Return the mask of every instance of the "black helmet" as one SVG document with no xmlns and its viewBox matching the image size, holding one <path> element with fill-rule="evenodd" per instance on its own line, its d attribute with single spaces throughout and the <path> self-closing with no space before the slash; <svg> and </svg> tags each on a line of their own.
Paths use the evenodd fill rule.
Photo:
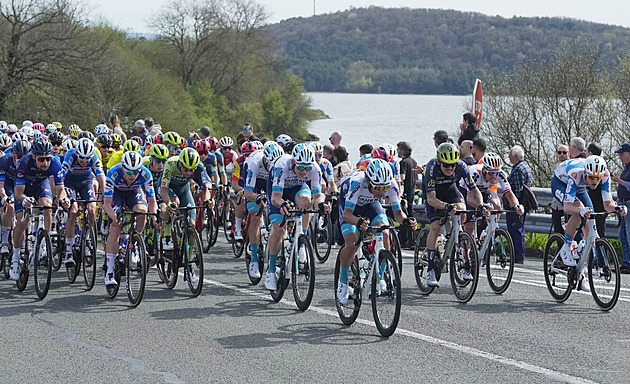
<svg viewBox="0 0 630 384">
<path fill-rule="evenodd" d="M 111 135 L 109 134 L 101 134 L 96 138 L 96 142 L 98 145 L 105 146 L 111 146 L 113 142 L 113 139 Z"/>
<path fill-rule="evenodd" d="M 39 141 L 34 141 L 32 144 L 31 150 L 34 156 L 35 155 L 48 155 L 52 154 L 53 148 L 51 143 L 47 140 L 37 140 Z"/>
<path fill-rule="evenodd" d="M 52 131 L 48 136 L 48 140 L 52 143 L 50 144 L 60 145 L 62 144 L 64 137 L 64 135 L 59 131 Z"/>
<path fill-rule="evenodd" d="M 90 141 L 94 141 L 94 135 L 89 131 L 83 131 L 78 135 L 78 139 L 84 138 L 88 138 Z"/>
<path fill-rule="evenodd" d="M 25 140 L 18 140 L 13 144 L 12 149 L 12 153 L 17 155 L 19 156 L 23 156 L 29 153 L 31 149 L 31 144 L 29 141 Z"/>
</svg>

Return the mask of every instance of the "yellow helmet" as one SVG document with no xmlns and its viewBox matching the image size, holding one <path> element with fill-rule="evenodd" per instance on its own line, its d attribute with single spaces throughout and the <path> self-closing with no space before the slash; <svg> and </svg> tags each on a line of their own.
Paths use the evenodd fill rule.
<svg viewBox="0 0 630 384">
<path fill-rule="evenodd" d="M 133 140 L 128 140 L 123 143 L 123 150 L 126 152 L 137 152 L 140 150 L 140 146 L 137 141 Z"/>
<path fill-rule="evenodd" d="M 195 169 L 200 162 L 200 158 L 198 153 L 195 149 L 191 148 L 186 148 L 179 154 L 179 160 L 184 167 L 188 169 Z"/>
<path fill-rule="evenodd" d="M 179 146 L 180 142 L 180 136 L 177 132 L 170 131 L 165 134 L 164 139 L 165 144 L 170 145 Z"/>
<path fill-rule="evenodd" d="M 168 149 L 165 145 L 161 144 L 155 144 L 150 147 L 149 152 L 149 156 L 159 159 L 166 159 L 169 157 L 169 153 Z"/>
<path fill-rule="evenodd" d="M 448 143 L 443 143 L 438 146 L 437 151 L 437 156 L 438 160 L 442 163 L 449 164 L 453 164 L 457 163 L 460 157 L 460 152 L 456 145 L 446 142 Z"/>
</svg>

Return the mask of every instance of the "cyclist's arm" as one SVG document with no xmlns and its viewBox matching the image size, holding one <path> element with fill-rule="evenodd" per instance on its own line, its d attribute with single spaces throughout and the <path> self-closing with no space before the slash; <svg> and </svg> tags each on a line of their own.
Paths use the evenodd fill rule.
<svg viewBox="0 0 630 384">
<path fill-rule="evenodd" d="M 105 212 L 112 221 L 116 221 L 117 219 L 117 215 L 112 206 L 113 198 L 109 197 L 105 197 L 103 201 L 103 207 Z"/>
<path fill-rule="evenodd" d="M 4 179 L 3 177 L 1 181 L 0 179 L 0 199 L 4 199 L 7 196 L 4 187 Z"/>
<path fill-rule="evenodd" d="M 14 193 L 16 201 L 23 202 L 26 197 L 27 199 L 27 197 L 24 192 L 25 192 L 25 185 L 18 185 L 16 184 L 14 189 Z"/>
<path fill-rule="evenodd" d="M 483 204 L 483 198 L 481 193 L 478 188 L 477 189 L 475 185 L 475 188 L 469 191 L 466 197 L 466 199 L 469 205 L 476 208 Z"/>
<path fill-rule="evenodd" d="M 511 190 L 508 190 L 508 191 L 504 193 L 510 205 L 510 207 L 513 207 L 519 204 L 518 198 L 515 195 Z"/>
<path fill-rule="evenodd" d="M 436 191 L 431 191 L 427 193 L 427 196 L 426 200 L 429 205 L 436 209 L 444 209 L 449 203 L 446 202 L 441 200 L 437 197 Z"/>
</svg>

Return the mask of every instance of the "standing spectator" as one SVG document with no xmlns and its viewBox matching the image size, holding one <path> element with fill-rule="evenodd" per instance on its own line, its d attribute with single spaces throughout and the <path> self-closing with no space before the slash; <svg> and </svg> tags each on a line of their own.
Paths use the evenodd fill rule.
<svg viewBox="0 0 630 384">
<path fill-rule="evenodd" d="M 600 182 L 595 189 L 586 188 L 589 196 L 593 204 L 593 211 L 599 213 L 606 212 L 603 201 L 601 191 L 602 187 Z M 601 143 L 593 142 L 589 143 L 586 149 L 586 155 L 589 156 L 593 155 L 600 156 L 602 152 L 602 148 Z M 598 235 L 603 238 L 605 238 L 605 228 L 606 216 L 600 215 L 595 218 Z"/>
<path fill-rule="evenodd" d="M 474 165 L 477 162 L 473 156 L 472 151 L 473 147 L 473 143 L 472 140 L 464 140 L 460 145 L 460 159 L 465 162 L 468 166 Z"/>
<path fill-rule="evenodd" d="M 585 140 L 580 137 L 574 137 L 570 139 L 569 148 L 569 154 L 572 159 L 577 158 L 587 158 L 585 151 L 586 151 L 586 145 Z"/>
<path fill-rule="evenodd" d="M 554 232 L 564 234 L 564 229 L 562 225 L 562 217 L 564 216 L 564 212 L 563 205 L 556 198 L 552 198 L 551 206 L 552 214 L 552 223 Z M 567 160 L 569 156 L 569 149 L 567 145 L 562 144 L 557 147 L 556 154 L 557 166 Z"/>
<path fill-rule="evenodd" d="M 411 157 L 412 149 L 409 143 L 404 141 L 397 143 L 398 154 L 401 156 L 400 165 L 400 174 L 403 188 L 402 191 L 402 197 L 407 202 L 405 206 L 406 208 L 405 212 L 408 217 L 413 217 L 413 202 L 415 194 L 415 187 L 417 179 L 417 174 L 413 171 L 417 166 L 417 162 Z M 414 245 L 413 230 L 411 229 L 399 231 L 401 247 L 406 248 L 413 247 Z"/>
<path fill-rule="evenodd" d="M 434 143 L 434 144 L 436 148 L 441 144 L 447 142 L 449 139 L 448 133 L 443 130 L 439 130 L 434 133 L 433 139 Z"/>
<path fill-rule="evenodd" d="M 323 147 L 323 157 L 330 161 L 333 167 L 337 165 L 336 161 L 333 155 L 333 153 L 334 147 L 330 144 L 325 144 Z"/>
<path fill-rule="evenodd" d="M 336 164 L 333 168 L 333 173 L 335 180 L 335 185 L 340 185 L 341 179 L 353 170 L 353 166 L 348 159 L 348 154 L 344 146 L 339 146 L 333 150 L 333 155 Z"/>
<path fill-rule="evenodd" d="M 463 115 L 463 120 L 460 124 L 460 129 L 461 133 L 458 142 L 459 146 L 465 140 L 472 140 L 477 137 L 480 130 L 476 125 L 476 118 L 474 114 L 468 112 Z"/>
<path fill-rule="evenodd" d="M 140 119 L 135 122 L 135 127 L 137 135 L 141 138 L 142 144 L 143 145 L 147 144 L 146 143 L 146 139 L 148 135 L 148 132 L 145 126 L 145 121 Z"/>
<path fill-rule="evenodd" d="M 334 148 L 336 148 L 340 146 L 341 144 L 342 137 L 340 132 L 338 131 L 336 131 L 332 133 L 329 139 L 330 142 Z"/>
<path fill-rule="evenodd" d="M 239 149 L 241 145 L 246 141 L 259 141 L 259 138 L 254 135 L 253 131 L 253 127 L 251 123 L 244 123 L 236 139 L 237 139 Z"/>
<path fill-rule="evenodd" d="M 112 126 L 113 132 L 113 133 L 118 134 L 121 138 L 123 143 L 124 142 L 128 139 L 122 128 L 120 122 L 119 116 L 117 115 L 112 115 L 110 118 L 110 122 Z"/>
<path fill-rule="evenodd" d="M 624 167 L 624 168 L 620 176 L 612 176 L 611 180 L 619 184 L 617 190 L 618 204 L 623 205 L 630 209 L 630 143 L 625 143 L 614 153 L 617 153 Z M 630 214 L 620 218 L 619 239 L 621 245 L 623 257 L 623 262 L 619 272 L 626 274 L 630 274 Z"/>
<path fill-rule="evenodd" d="M 204 140 L 211 136 L 211 131 L 209 127 L 207 126 L 203 126 L 196 132 L 189 132 L 189 136 L 187 140 L 187 143 L 188 147 L 194 147 L 193 144 L 196 140 Z"/>
<path fill-rule="evenodd" d="M 476 162 L 478 163 L 482 160 L 481 159 L 485 154 L 487 147 L 487 145 L 486 140 L 479 136 L 476 136 L 472 141 L 473 146 L 472 151 L 473 156 Z"/>
<path fill-rule="evenodd" d="M 152 117 L 148 117 L 144 119 L 145 127 L 148 132 L 150 132 L 154 124 L 154 121 Z"/>
<path fill-rule="evenodd" d="M 529 165 L 524 159 L 524 149 L 517 145 L 512 147 L 509 153 L 509 158 L 510 162 L 513 166 L 512 170 L 508 178 L 512 191 L 520 201 L 522 197 L 523 185 L 531 187 L 533 178 L 531 169 Z M 525 260 L 525 221 L 526 213 L 520 216 L 514 211 L 508 211 L 506 214 L 506 222 L 509 233 L 513 240 L 514 250 L 514 255 L 515 263 L 519 264 L 523 264 Z"/>
</svg>

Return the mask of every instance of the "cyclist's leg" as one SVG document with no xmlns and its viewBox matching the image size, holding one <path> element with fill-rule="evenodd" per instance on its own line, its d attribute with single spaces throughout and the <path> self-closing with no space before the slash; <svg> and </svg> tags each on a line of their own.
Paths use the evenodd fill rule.
<svg viewBox="0 0 630 384">
<path fill-rule="evenodd" d="M 105 248 L 106 254 L 106 264 L 107 266 L 106 283 L 113 281 L 113 277 L 115 261 L 116 256 L 119 250 L 119 238 L 122 228 L 119 222 L 115 221 L 111 222 Z M 116 189 L 115 189 L 113 194 L 112 203 L 113 210 L 118 213 L 124 208 L 124 199 L 122 193 Z M 107 278 L 111 273 L 111 279 Z"/>
<path fill-rule="evenodd" d="M 124 198 L 125 203 L 128 207 L 132 207 L 132 211 L 137 212 L 147 212 L 147 204 L 144 192 L 142 188 L 137 188 L 137 189 L 126 194 Z M 139 215 L 135 217 L 136 225 L 136 232 L 141 233 L 144 229 L 146 221 L 146 215 Z"/>
<path fill-rule="evenodd" d="M 191 189 L 186 184 L 183 188 L 179 189 L 174 189 L 179 201 L 178 207 L 188 207 L 195 206 L 195 204 Z M 189 210 L 187 213 L 189 219 L 189 223 L 195 227 L 196 221 L 196 210 Z"/>
<path fill-rule="evenodd" d="M 246 205 L 249 216 L 249 225 L 247 231 L 247 233 L 250 245 L 251 260 L 252 264 L 258 262 L 258 255 L 257 255 L 260 239 L 260 231 L 261 215 L 258 215 L 260 208 L 255 202 L 247 201 Z"/>
<path fill-rule="evenodd" d="M 84 182 L 76 187 L 75 190 L 76 192 L 82 200 L 95 201 L 96 197 L 94 187 L 94 183 L 97 180 L 90 180 Z M 96 203 L 88 203 L 86 206 L 88 215 L 87 219 L 89 223 L 93 224 L 95 219 Z"/>
<path fill-rule="evenodd" d="M 49 181 L 49 179 L 45 179 L 40 185 L 35 187 L 33 191 L 33 196 L 38 202 L 39 205 L 43 206 L 52 207 L 52 202 L 53 198 L 52 191 Z M 49 209 L 44 211 L 44 225 L 45 229 L 49 232 L 51 231 L 52 223 L 52 210 Z"/>
<path fill-rule="evenodd" d="M 246 200 L 242 193 L 238 193 L 237 202 L 235 208 L 235 238 L 238 240 L 242 240 L 243 236 L 242 231 L 242 222 L 244 215 L 246 207 Z"/>
<path fill-rule="evenodd" d="M 67 218 L 65 228 L 66 260 L 65 258 L 64 263 L 68 264 L 69 263 L 74 263 L 73 256 L 73 248 L 75 233 L 75 225 L 78 209 L 78 203 L 73 203 L 70 208 Z M 76 195 L 75 188 L 73 183 L 67 183 L 66 187 L 66 191 L 68 198 L 72 199 L 76 199 Z"/>
<path fill-rule="evenodd" d="M 305 182 L 291 199 L 296 204 L 297 208 L 307 210 L 312 208 L 312 193 L 310 188 Z M 302 217 L 302 224 L 303 232 L 306 233 L 309 225 L 311 214 L 304 214 Z"/>
<path fill-rule="evenodd" d="M 270 234 L 268 246 L 269 248 L 269 264 L 267 274 L 275 274 L 276 268 L 276 260 L 277 256 L 280 252 L 282 244 L 282 241 L 285 235 L 285 229 L 286 225 L 280 227 L 285 217 L 281 214 L 279 209 L 272 204 L 269 204 L 269 218 L 272 225 L 272 230 Z"/>
<path fill-rule="evenodd" d="M 9 233 L 13 224 L 13 218 L 15 214 L 15 207 L 14 202 L 9 202 L 9 199 L 14 200 L 13 188 L 13 184 L 5 181 L 4 186 L 6 195 L 8 198 L 5 203 L 3 212 L 2 217 L 2 221 L 0 233 L 0 240 L 1 246 L 8 254 L 9 250 L 9 247 L 8 243 Z"/>
<path fill-rule="evenodd" d="M 17 280 L 19 276 L 19 269 L 20 253 L 23 242 L 24 241 L 25 231 L 28 225 L 28 220 L 24 220 L 23 214 L 24 208 L 20 201 L 16 200 L 15 204 L 16 220 L 15 226 L 13 232 L 13 247 L 12 262 L 11 277 L 13 280 Z M 28 196 L 27 191 L 26 189 L 24 193 Z"/>
</svg>

